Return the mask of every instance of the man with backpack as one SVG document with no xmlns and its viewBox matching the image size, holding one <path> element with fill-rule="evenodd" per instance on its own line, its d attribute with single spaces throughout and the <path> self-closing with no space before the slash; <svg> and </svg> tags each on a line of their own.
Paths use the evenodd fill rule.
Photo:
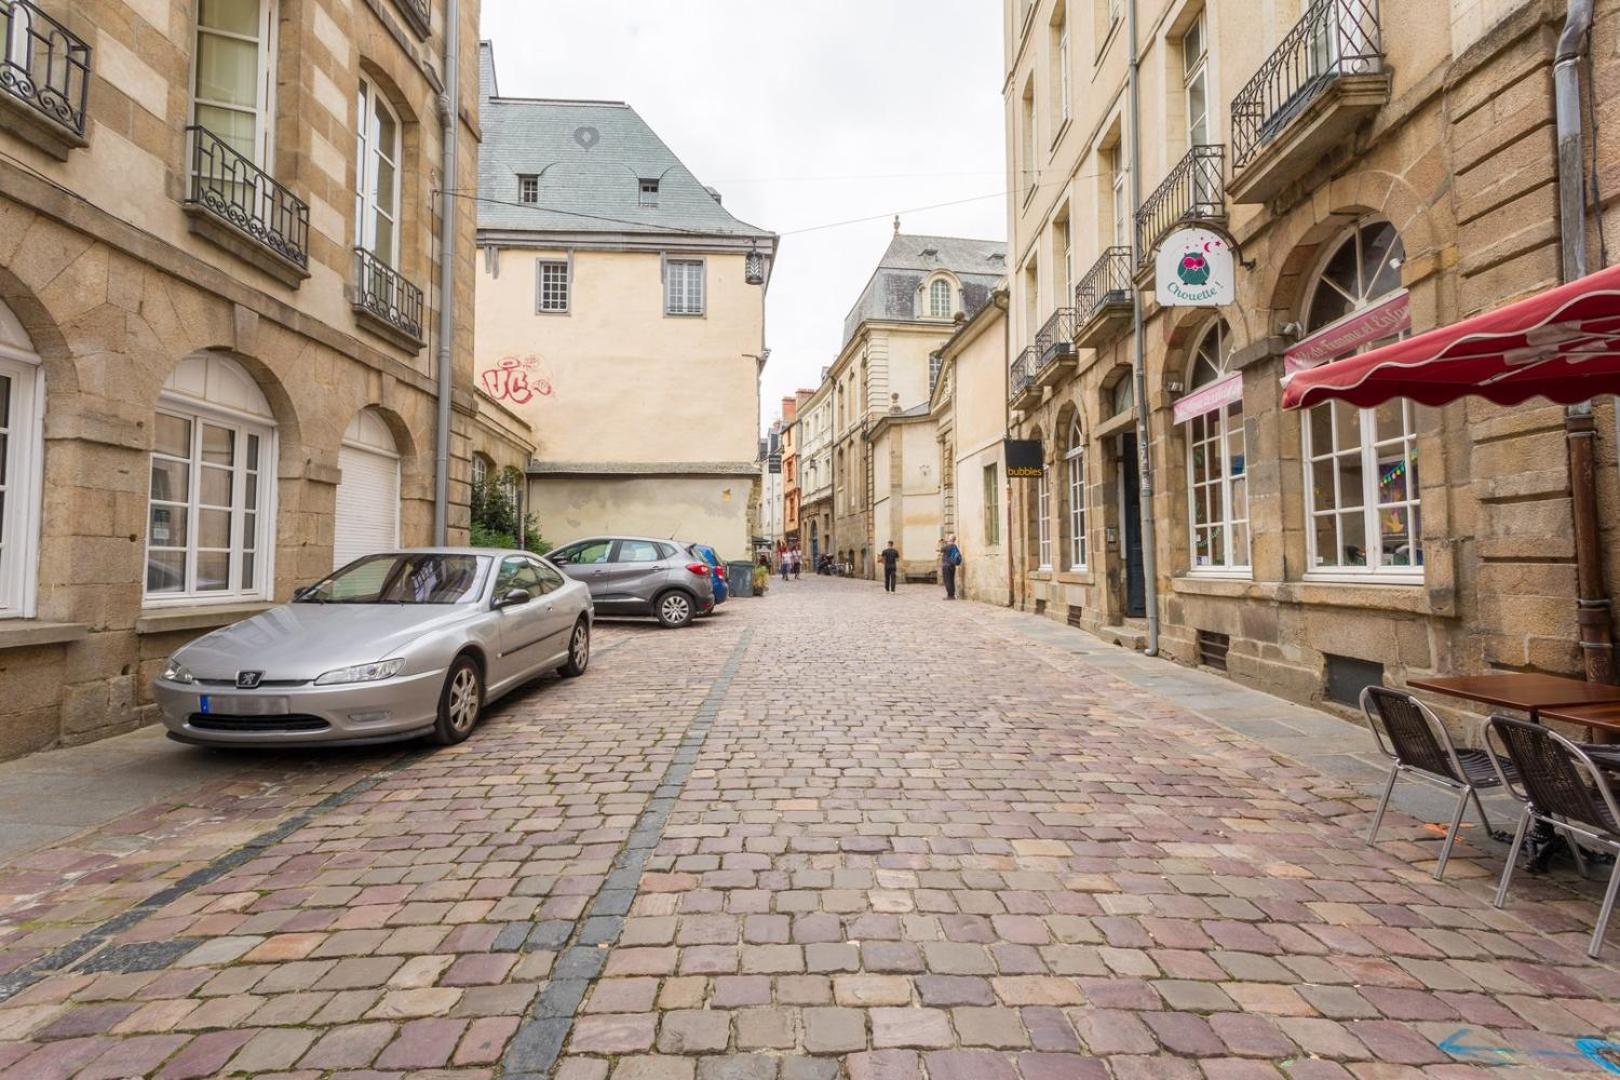
<svg viewBox="0 0 1620 1080">
<path fill-rule="evenodd" d="M 941 563 L 942 577 L 945 588 L 945 600 L 956 600 L 956 576 L 958 567 L 962 565 L 963 557 L 954 535 L 945 539 L 941 546 Z"/>
</svg>

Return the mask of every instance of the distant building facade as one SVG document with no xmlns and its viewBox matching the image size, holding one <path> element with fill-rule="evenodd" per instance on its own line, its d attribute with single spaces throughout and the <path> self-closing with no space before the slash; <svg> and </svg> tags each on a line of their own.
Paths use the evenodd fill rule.
<svg viewBox="0 0 1620 1080">
<path fill-rule="evenodd" d="M 783 486 L 782 421 L 778 419 L 772 422 L 760 444 L 759 468 L 760 472 L 759 506 L 754 545 L 764 544 L 775 550 L 783 543 Z"/>
<path fill-rule="evenodd" d="M 748 557 L 760 502 L 757 445 L 760 423 L 759 378 L 764 359 L 764 304 L 777 237 L 733 217 L 629 106 L 624 103 L 513 98 L 499 95 L 492 49 L 486 42 L 481 51 L 483 145 L 480 157 L 477 374 L 482 386 L 532 424 L 539 448 L 529 470 L 530 503 L 547 538 L 559 542 L 604 531 L 678 537 L 711 543 L 727 559 Z"/>
<path fill-rule="evenodd" d="M 802 549 L 812 565 L 819 562 L 821 556 L 837 550 L 832 541 L 833 501 L 832 429 L 833 425 L 832 385 L 824 372 L 822 382 L 798 406 L 800 475 L 800 529 Z"/>
</svg>

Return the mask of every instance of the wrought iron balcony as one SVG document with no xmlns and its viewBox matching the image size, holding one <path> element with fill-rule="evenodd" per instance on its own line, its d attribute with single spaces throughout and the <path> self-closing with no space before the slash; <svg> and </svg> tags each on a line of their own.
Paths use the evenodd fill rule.
<svg viewBox="0 0 1620 1080">
<path fill-rule="evenodd" d="M 1133 302 L 1132 295 L 1131 252 L 1129 247 L 1121 245 L 1107 248 L 1076 286 L 1074 304 L 1076 345 L 1093 349 L 1112 336 L 1131 315 Z"/>
<path fill-rule="evenodd" d="M 355 281 L 352 301 L 357 312 L 370 317 L 402 335 L 418 347 L 423 342 L 423 293 L 374 253 L 358 246 L 355 250 Z"/>
<path fill-rule="evenodd" d="M 1136 216 L 1137 256 L 1140 266 L 1152 259 L 1153 247 L 1172 228 L 1187 221 L 1223 221 L 1226 216 L 1224 188 L 1224 145 L 1195 145 L 1171 170 L 1163 182 L 1143 203 Z"/>
<path fill-rule="evenodd" d="M 33 119 L 44 121 L 57 130 L 30 131 L 30 139 L 63 159 L 70 148 L 85 145 L 87 94 L 91 71 L 91 48 L 29 0 L 0 0 L 0 17 L 3 21 L 3 32 L 0 36 L 0 91 L 29 110 Z"/>
<path fill-rule="evenodd" d="M 256 247 L 249 248 L 230 242 L 232 236 L 205 229 L 213 239 L 292 284 L 308 276 L 309 209 L 305 203 L 239 152 L 204 127 L 194 125 L 186 129 L 191 145 L 190 180 L 186 206 L 197 223 L 202 215 L 227 225 L 233 233 Z M 254 256 L 268 252 L 275 264 Z M 275 263 L 283 264 L 279 274 Z"/>
<path fill-rule="evenodd" d="M 1074 312 L 1069 308 L 1060 308 L 1054 311 L 1035 336 L 1033 344 L 1036 382 L 1044 386 L 1056 381 L 1065 371 L 1073 368 L 1076 356 L 1076 350 L 1073 342 Z"/>
<path fill-rule="evenodd" d="M 1345 138 L 1355 126 L 1388 100 L 1389 80 L 1384 68 L 1377 0 L 1312 0 L 1304 15 L 1233 100 L 1231 111 L 1235 197 L 1241 189 L 1244 201 L 1262 201 L 1319 160 L 1322 153 Z M 1260 176 L 1239 176 L 1261 161 L 1279 150 L 1294 151 L 1294 168 L 1263 168 Z M 1308 146 L 1290 146 L 1298 141 L 1301 127 Z M 1253 190 L 1257 181 L 1264 190 Z"/>
<path fill-rule="evenodd" d="M 395 0 L 398 6 L 410 24 L 413 31 L 421 38 L 425 39 L 429 35 L 431 27 L 431 0 Z"/>
<path fill-rule="evenodd" d="M 1009 396 L 1015 408 L 1019 405 L 1024 396 L 1035 388 L 1034 371 L 1036 364 L 1036 354 L 1034 345 L 1024 349 L 1015 359 L 1009 369 Z"/>
</svg>

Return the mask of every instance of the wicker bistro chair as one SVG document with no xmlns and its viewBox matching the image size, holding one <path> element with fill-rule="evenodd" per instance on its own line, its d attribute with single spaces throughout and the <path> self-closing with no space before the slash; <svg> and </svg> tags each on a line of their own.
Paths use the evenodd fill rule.
<svg viewBox="0 0 1620 1080">
<path fill-rule="evenodd" d="M 1620 886 L 1620 812 L 1606 774 L 1580 745 L 1542 725 L 1495 715 L 1488 720 L 1487 743 L 1493 734 L 1500 742 L 1518 777 L 1501 776 L 1503 784 L 1526 801 L 1494 902 L 1499 909 L 1504 904 L 1517 859 L 1533 819 L 1564 835 L 1584 876 L 1587 868 L 1580 844 L 1585 841 L 1617 855 L 1587 953 L 1597 959 Z"/>
<path fill-rule="evenodd" d="M 1362 691 L 1361 704 L 1380 751 L 1392 760 L 1391 770 L 1366 840 L 1367 847 L 1373 845 L 1396 784 L 1403 772 L 1458 793 L 1457 803 L 1432 876 L 1441 880 L 1458 834 L 1468 801 L 1472 798 L 1487 833 L 1493 830 L 1477 791 L 1503 786 L 1502 772 L 1513 774 L 1513 765 L 1496 761 L 1494 755 L 1485 749 L 1457 749 L 1443 724 L 1424 703 L 1407 693 L 1383 687 L 1369 686 Z"/>
</svg>

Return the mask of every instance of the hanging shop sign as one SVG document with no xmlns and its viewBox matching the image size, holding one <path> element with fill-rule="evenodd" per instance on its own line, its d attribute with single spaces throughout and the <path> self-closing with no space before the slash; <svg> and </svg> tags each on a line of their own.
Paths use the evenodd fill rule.
<svg viewBox="0 0 1620 1080">
<path fill-rule="evenodd" d="M 1296 343 L 1284 353 L 1284 374 L 1290 374 L 1341 357 L 1369 344 L 1397 337 L 1412 327 L 1409 294 L 1403 289 L 1372 305 L 1349 314 Z"/>
<path fill-rule="evenodd" d="M 1228 305 L 1235 302 L 1235 273 L 1233 256 L 1227 240 L 1219 234 L 1205 228 L 1189 227 L 1171 232 L 1160 245 L 1156 258 L 1155 294 L 1158 303 L 1165 307 L 1208 307 Z"/>
<path fill-rule="evenodd" d="M 1037 440 L 1028 440 L 1006 439 L 1004 443 L 1006 466 L 1006 473 L 1009 478 L 1029 478 L 1040 477 L 1043 473 L 1042 450 L 1041 443 Z"/>
<path fill-rule="evenodd" d="M 1173 406 L 1173 423 L 1180 425 L 1196 417 L 1241 400 L 1243 395 L 1242 372 L 1237 372 L 1199 388 L 1177 400 Z"/>
</svg>

